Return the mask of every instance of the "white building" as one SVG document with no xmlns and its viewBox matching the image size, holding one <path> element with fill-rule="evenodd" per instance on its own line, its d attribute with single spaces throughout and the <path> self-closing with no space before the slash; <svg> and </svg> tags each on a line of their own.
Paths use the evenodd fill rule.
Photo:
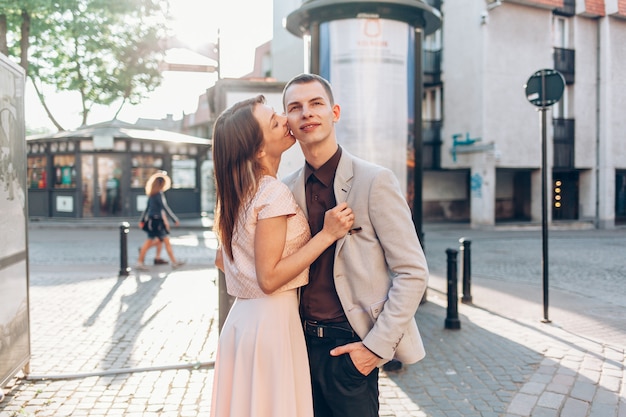
<svg viewBox="0 0 626 417">
<path fill-rule="evenodd" d="M 602 229 L 626 223 L 626 119 L 623 115 L 626 103 L 626 0 L 460 0 L 432 1 L 428 4 L 440 9 L 443 20 L 442 28 L 424 40 L 424 99 L 422 111 L 424 126 L 424 149 L 423 208 L 424 220 L 470 220 L 473 227 L 488 227 L 505 221 L 540 222 L 542 218 L 542 112 L 528 101 L 524 87 L 530 76 L 540 69 L 558 69 L 566 81 L 562 99 L 548 109 L 546 114 L 547 210 L 549 221 L 587 221 Z M 274 35 L 272 43 L 272 77 L 283 82 L 308 68 L 303 40 L 285 31 L 282 23 L 285 16 L 302 5 L 300 0 L 274 0 Z"/>
</svg>

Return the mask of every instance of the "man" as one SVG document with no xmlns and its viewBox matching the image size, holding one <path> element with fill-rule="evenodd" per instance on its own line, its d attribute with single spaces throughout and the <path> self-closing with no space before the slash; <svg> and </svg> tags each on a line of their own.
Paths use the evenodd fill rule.
<svg viewBox="0 0 626 417">
<path fill-rule="evenodd" d="M 391 171 L 352 156 L 337 144 L 335 125 L 340 119 L 340 107 L 335 103 L 330 83 L 315 74 L 301 74 L 288 82 L 283 92 L 283 101 L 290 128 L 299 142 L 306 160 L 305 166 L 284 179 L 307 216 L 312 234 L 321 229 L 325 211 L 344 201 L 353 209 L 355 220 L 352 230 L 328 249 L 311 265 L 309 283 L 301 292 L 300 307 L 307 344 L 312 378 L 314 410 L 316 417 L 339 416 L 378 417 L 378 367 L 393 359 L 409 364 L 421 360 L 425 354 L 414 316 L 427 285 L 428 275 L 427 263 L 413 224 L 410 210 L 397 180 Z"/>
</svg>

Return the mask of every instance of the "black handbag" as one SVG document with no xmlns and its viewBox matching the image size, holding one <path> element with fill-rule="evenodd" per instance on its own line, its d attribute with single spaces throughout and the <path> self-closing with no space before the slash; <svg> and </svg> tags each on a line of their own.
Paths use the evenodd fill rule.
<svg viewBox="0 0 626 417">
<path fill-rule="evenodd" d="M 160 217 L 152 217 L 147 220 L 144 224 L 142 229 L 147 232 L 160 232 L 165 229 L 165 224 L 162 218 Z"/>
</svg>

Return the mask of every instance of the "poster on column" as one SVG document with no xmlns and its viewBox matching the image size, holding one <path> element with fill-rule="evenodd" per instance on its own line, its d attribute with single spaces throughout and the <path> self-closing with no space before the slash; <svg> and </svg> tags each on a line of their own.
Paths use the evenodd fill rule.
<svg viewBox="0 0 626 417">
<path fill-rule="evenodd" d="M 403 22 L 384 19 L 345 19 L 324 23 L 320 29 L 322 33 L 321 52 L 322 76 L 327 76 L 333 87 L 335 102 L 341 106 L 341 117 L 336 126 L 338 143 L 352 154 L 391 169 L 396 175 L 403 190 L 407 190 L 407 146 L 409 131 L 408 115 L 409 111 L 408 61 L 410 26 Z"/>
</svg>

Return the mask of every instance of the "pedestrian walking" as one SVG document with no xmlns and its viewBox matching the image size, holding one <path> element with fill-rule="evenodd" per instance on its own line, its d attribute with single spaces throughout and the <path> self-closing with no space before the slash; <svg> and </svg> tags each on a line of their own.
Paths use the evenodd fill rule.
<svg viewBox="0 0 626 417">
<path fill-rule="evenodd" d="M 139 227 L 147 233 L 147 238 L 140 250 L 138 262 L 136 266 L 136 270 L 146 270 L 148 269 L 144 262 L 147 251 L 153 246 L 157 246 L 157 254 L 154 261 L 155 265 L 165 264 L 168 263 L 160 258 L 160 249 L 159 245 L 164 244 L 173 268 L 178 268 L 184 264 L 184 261 L 177 260 L 173 252 L 169 236 L 169 224 L 166 216 L 169 216 L 173 221 L 175 226 L 179 226 L 179 220 L 168 205 L 164 194 L 171 186 L 171 180 L 165 171 L 159 171 L 152 175 L 146 182 L 145 189 L 148 199 L 146 207 L 140 218 Z"/>
</svg>

